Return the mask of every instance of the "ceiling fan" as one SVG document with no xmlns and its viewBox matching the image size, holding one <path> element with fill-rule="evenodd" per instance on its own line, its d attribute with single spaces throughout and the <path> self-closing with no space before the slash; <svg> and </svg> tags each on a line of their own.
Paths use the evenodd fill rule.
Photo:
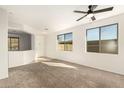
<svg viewBox="0 0 124 93">
<path fill-rule="evenodd" d="M 105 9 L 95 10 L 97 8 L 98 5 L 90 5 L 88 6 L 89 10 L 86 12 L 85 11 L 78 11 L 78 10 L 76 10 L 74 11 L 75 13 L 83 13 L 83 14 L 86 14 L 84 16 L 78 19 L 76 21 L 78 21 L 84 18 L 85 17 L 87 16 L 90 17 L 92 21 L 93 21 L 97 19 L 95 18 L 94 14 L 97 14 L 97 13 L 107 12 L 107 11 L 112 11 L 114 7 L 104 8 Z M 95 11 L 94 11 L 95 10 Z"/>
</svg>

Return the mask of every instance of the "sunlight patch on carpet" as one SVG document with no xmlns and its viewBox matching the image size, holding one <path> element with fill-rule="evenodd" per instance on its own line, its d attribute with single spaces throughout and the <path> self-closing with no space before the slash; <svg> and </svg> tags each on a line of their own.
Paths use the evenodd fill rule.
<svg viewBox="0 0 124 93">
<path fill-rule="evenodd" d="M 76 67 L 62 63 L 58 63 L 50 62 L 42 62 L 42 63 L 47 65 L 50 66 L 63 67 L 67 68 L 78 69 Z"/>
<path fill-rule="evenodd" d="M 37 58 L 37 60 L 44 61 L 51 61 L 51 59 L 43 58 Z"/>
</svg>

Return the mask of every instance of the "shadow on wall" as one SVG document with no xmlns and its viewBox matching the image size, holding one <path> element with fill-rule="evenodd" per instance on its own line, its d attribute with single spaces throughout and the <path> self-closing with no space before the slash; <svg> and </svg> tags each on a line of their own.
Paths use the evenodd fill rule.
<svg viewBox="0 0 124 93">
<path fill-rule="evenodd" d="M 18 38 L 19 39 L 18 42 L 15 42 L 14 39 L 13 40 L 11 40 L 11 42 L 9 42 L 9 47 L 11 47 L 9 48 L 10 51 L 25 51 L 25 50 L 32 50 L 32 48 L 33 46 L 32 46 L 32 35 L 28 33 L 22 31 L 12 30 L 9 29 L 8 36 L 9 38 L 13 38 L 14 37 L 14 38 Z M 14 50 L 15 47 L 17 50 Z M 18 46 L 19 48 L 16 48 Z M 17 45 L 16 43 L 18 43 Z M 11 50 L 10 48 L 12 48 Z M 10 41 L 10 40 L 9 40 Z M 13 48 L 12 47 L 13 47 Z"/>
</svg>

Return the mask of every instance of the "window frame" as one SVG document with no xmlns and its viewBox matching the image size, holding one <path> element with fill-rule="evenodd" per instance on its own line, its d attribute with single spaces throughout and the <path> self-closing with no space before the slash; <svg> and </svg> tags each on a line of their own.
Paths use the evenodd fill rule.
<svg viewBox="0 0 124 93">
<path fill-rule="evenodd" d="M 8 37 L 9 40 L 10 38 L 10 48 L 8 45 L 8 49 L 11 49 L 8 51 L 19 51 L 20 49 L 20 38 L 18 37 Z M 18 39 L 18 49 L 16 50 L 12 50 L 12 43 L 11 39 Z"/>
<path fill-rule="evenodd" d="M 64 49 L 62 50 L 58 49 L 61 51 L 73 51 L 73 32 L 67 32 L 69 33 L 65 33 L 57 35 L 58 45 L 59 43 L 59 36 L 63 36 L 62 35 L 64 36 L 64 41 L 61 42 L 64 42 Z M 65 42 L 68 42 L 65 40 L 65 36 L 68 34 L 72 34 L 72 41 L 71 39 L 72 43 L 72 49 L 70 50 L 66 50 Z"/>
<path fill-rule="evenodd" d="M 93 28 L 86 29 L 86 49 L 87 47 L 88 38 L 87 40 L 88 34 L 88 30 L 99 28 L 99 52 L 93 52 L 87 51 L 87 49 L 86 50 L 87 52 L 92 53 L 96 53 L 109 54 L 119 54 L 119 23 L 114 23 L 112 24 L 106 25 L 97 27 L 93 27 Z M 112 26 L 113 25 L 117 25 L 117 40 L 116 38 L 117 42 L 117 53 L 107 53 L 101 52 L 101 40 L 102 42 L 101 37 L 101 28 L 104 27 Z"/>
</svg>

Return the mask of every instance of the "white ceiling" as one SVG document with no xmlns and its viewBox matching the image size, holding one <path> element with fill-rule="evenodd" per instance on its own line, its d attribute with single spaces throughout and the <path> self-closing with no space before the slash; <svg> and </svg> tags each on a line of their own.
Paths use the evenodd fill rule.
<svg viewBox="0 0 124 93">
<path fill-rule="evenodd" d="M 86 11 L 88 10 L 88 6 L 86 5 L 15 5 L 3 5 L 5 6 L 1 6 L 1 7 L 6 9 L 9 13 L 9 19 L 10 21 L 14 21 L 26 24 L 31 26 L 42 31 L 43 32 L 59 31 L 64 29 L 69 28 L 76 25 L 83 24 L 90 22 L 90 19 L 88 18 L 87 17 L 82 20 L 77 22 L 76 19 L 77 19 L 83 16 L 85 14 L 79 14 L 72 12 L 75 10 L 81 10 Z M 114 7 L 113 11 L 108 12 L 95 15 L 97 20 L 109 17 L 115 15 L 117 15 L 121 13 L 124 13 L 124 6 L 114 6 Z M 95 10 L 105 8 L 110 6 L 105 5 L 103 6 L 98 6 Z M 48 28 L 48 30 L 43 30 L 46 28 Z"/>
</svg>

